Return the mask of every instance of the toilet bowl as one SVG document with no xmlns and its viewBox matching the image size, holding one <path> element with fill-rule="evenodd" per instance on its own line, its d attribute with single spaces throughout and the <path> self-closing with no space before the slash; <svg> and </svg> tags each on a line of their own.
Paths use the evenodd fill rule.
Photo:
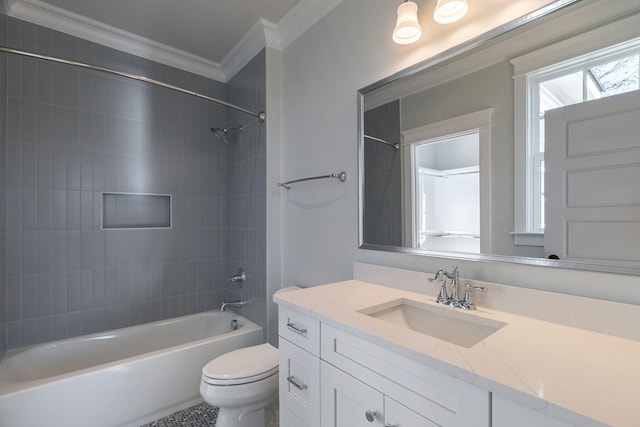
<svg viewBox="0 0 640 427">
<path fill-rule="evenodd" d="M 278 350 L 269 344 L 260 345 L 244 348 L 227 353 L 214 359 L 203 367 L 200 388 L 202 398 L 208 403 L 219 408 L 216 427 L 266 427 L 266 410 L 270 405 L 277 404 L 278 388 Z"/>
</svg>

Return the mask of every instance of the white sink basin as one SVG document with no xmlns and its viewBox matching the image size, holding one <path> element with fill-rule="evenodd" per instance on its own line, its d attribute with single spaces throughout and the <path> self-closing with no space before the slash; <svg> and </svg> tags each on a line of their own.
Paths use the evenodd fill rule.
<svg viewBox="0 0 640 427">
<path fill-rule="evenodd" d="M 435 306 L 408 299 L 399 299 L 363 309 L 358 312 L 403 328 L 408 329 L 463 347 L 469 348 L 491 335 L 507 324 L 505 323 L 472 315 L 468 312 L 445 306 Z"/>
</svg>

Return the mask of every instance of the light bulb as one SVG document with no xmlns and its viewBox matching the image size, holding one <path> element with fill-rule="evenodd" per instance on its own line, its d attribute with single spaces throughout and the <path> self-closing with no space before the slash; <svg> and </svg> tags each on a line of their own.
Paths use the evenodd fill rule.
<svg viewBox="0 0 640 427">
<path fill-rule="evenodd" d="M 434 13 L 434 20 L 439 23 L 444 24 L 452 23 L 457 21 L 467 14 L 468 8 L 467 0 L 438 0 Z"/>
<path fill-rule="evenodd" d="M 410 1 L 406 1 L 397 8 L 397 22 L 393 32 L 393 41 L 398 44 L 409 44 L 418 40 L 422 34 L 421 26 L 419 25 L 417 15 L 418 7 L 416 3 Z"/>
</svg>

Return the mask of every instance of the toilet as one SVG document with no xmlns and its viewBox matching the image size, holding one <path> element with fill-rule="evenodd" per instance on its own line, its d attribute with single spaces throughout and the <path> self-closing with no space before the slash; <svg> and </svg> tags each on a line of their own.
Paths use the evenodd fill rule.
<svg viewBox="0 0 640 427">
<path fill-rule="evenodd" d="M 214 359 L 203 367 L 200 388 L 201 397 L 208 403 L 219 408 L 216 427 L 267 427 L 267 410 L 273 405 L 277 405 L 278 389 L 278 350 L 269 344 L 262 344 L 256 346 L 248 347 L 226 353 Z"/>
</svg>

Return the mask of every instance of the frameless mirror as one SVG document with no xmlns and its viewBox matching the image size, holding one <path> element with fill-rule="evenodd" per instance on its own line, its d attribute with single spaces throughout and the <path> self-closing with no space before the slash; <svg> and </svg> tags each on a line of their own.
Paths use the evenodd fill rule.
<svg viewBox="0 0 640 427">
<path fill-rule="evenodd" d="M 470 259 L 480 259 L 640 275 L 640 192 L 636 184 L 640 179 L 640 144 L 637 140 L 637 124 L 640 120 L 640 7 L 636 0 L 563 0 L 535 13 L 528 15 L 359 91 L 360 103 L 359 173 L 360 183 L 360 248 Z"/>
</svg>

